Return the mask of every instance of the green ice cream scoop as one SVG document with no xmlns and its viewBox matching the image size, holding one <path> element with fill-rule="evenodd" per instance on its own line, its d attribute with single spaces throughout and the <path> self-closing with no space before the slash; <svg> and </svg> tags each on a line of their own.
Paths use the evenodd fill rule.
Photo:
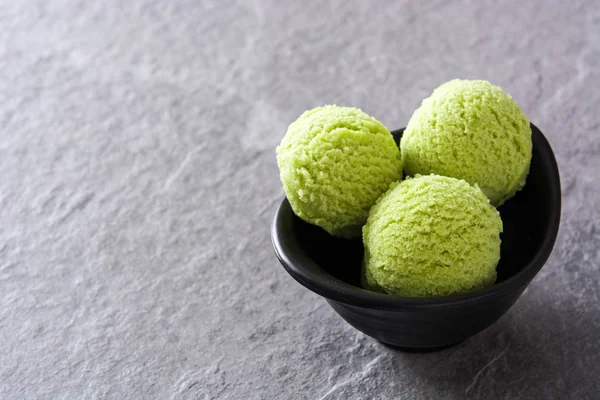
<svg viewBox="0 0 600 400">
<path fill-rule="evenodd" d="M 363 228 L 363 238 L 365 250 L 364 271 L 366 281 L 362 285 L 369 289 L 406 297 L 428 297 L 452 295 L 474 291 L 493 284 L 496 278 L 496 267 L 500 257 L 502 222 L 499 214 L 480 189 L 462 180 L 434 175 L 424 176 L 417 175 L 402 182 L 394 183 L 372 208 L 367 223 Z"/>
<path fill-rule="evenodd" d="M 499 87 L 484 81 L 452 80 L 435 89 L 432 95 L 424 100 L 421 105 L 413 114 L 402 136 L 401 145 L 402 158 L 407 175 L 412 176 L 416 174 L 436 174 L 463 179 L 472 184 L 477 184 L 495 206 L 502 204 L 524 186 L 529 169 L 532 152 L 531 131 L 529 121 L 514 100 Z"/>
<path fill-rule="evenodd" d="M 295 214 L 302 219 L 312 224 L 320 226 L 331 234 L 344 237 L 360 236 L 361 228 L 365 223 L 370 209 L 380 195 L 385 192 L 391 183 L 402 178 L 402 169 L 400 151 L 387 128 L 377 120 L 358 109 L 331 105 L 313 109 L 305 112 L 294 122 L 290 125 L 285 136 L 277 149 L 277 160 L 280 171 L 280 177 L 288 200 Z"/>
</svg>

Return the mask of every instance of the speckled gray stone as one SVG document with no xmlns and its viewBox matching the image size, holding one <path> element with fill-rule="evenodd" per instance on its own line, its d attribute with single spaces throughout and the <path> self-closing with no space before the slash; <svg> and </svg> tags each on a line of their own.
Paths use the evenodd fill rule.
<svg viewBox="0 0 600 400">
<path fill-rule="evenodd" d="M 600 6 L 597 1 L 556 1 L 460 2 L 240 1 L 2 0 L 0 10 L 0 399 L 475 399 L 597 399 L 600 392 L 600 189 Z M 434 87 L 454 77 L 487 79 L 507 90 L 549 138 L 560 164 L 564 204 L 560 234 L 552 258 L 511 311 L 490 329 L 452 349 L 433 354 L 406 354 L 389 349 L 349 327 L 322 300 L 293 281 L 279 265 L 271 249 L 269 227 L 276 202 L 282 197 L 274 151 L 286 128 L 303 110 L 327 103 L 358 106 L 393 129 L 404 126 L 419 103 Z"/>
</svg>

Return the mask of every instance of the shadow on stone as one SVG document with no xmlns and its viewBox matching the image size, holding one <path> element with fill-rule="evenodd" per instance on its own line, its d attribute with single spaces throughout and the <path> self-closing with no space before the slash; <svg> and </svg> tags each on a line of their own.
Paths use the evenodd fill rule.
<svg viewBox="0 0 600 400">
<path fill-rule="evenodd" d="M 518 303 L 513 310 L 485 331 L 459 344 L 425 354 L 382 344 L 388 350 L 395 363 L 414 379 L 418 377 L 438 393 L 447 393 L 449 398 L 594 398 L 600 391 L 600 384 L 595 377 L 600 376 L 600 367 L 598 355 L 594 353 L 600 333 L 600 310 L 583 314 L 581 310 L 571 309 L 558 310 L 547 306 L 542 314 L 535 311 L 545 308 L 541 305 L 525 308 L 530 298 L 523 300 L 521 308 Z"/>
</svg>

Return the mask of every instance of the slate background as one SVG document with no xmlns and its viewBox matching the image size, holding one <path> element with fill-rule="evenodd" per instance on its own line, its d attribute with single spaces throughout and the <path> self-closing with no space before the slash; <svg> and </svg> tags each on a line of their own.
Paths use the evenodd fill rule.
<svg viewBox="0 0 600 400">
<path fill-rule="evenodd" d="M 422 1 L 416 2 L 280 1 L 0 0 L 0 397 L 4 399 L 106 398 L 111 399 L 354 399 L 443 399 L 460 398 L 593 399 L 600 393 L 600 318 L 599 299 L 600 191 L 597 184 L 600 171 L 600 3 L 593 1 Z M 454 348 L 434 354 L 406 354 L 391 350 L 347 326 L 321 299 L 301 287 L 281 269 L 270 246 L 269 227 L 275 206 L 282 194 L 273 150 L 289 125 L 303 110 L 328 103 L 361 107 L 392 129 L 404 126 L 413 111 L 435 86 L 455 77 L 488 79 L 508 91 L 549 138 L 560 165 L 563 189 L 562 225 L 555 250 L 546 266 L 511 311 L 490 329 Z"/>
</svg>

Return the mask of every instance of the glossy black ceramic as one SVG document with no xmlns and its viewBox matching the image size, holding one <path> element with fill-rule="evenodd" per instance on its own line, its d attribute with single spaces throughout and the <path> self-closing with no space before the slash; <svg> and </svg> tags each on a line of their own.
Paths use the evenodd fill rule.
<svg viewBox="0 0 600 400">
<path fill-rule="evenodd" d="M 271 231 L 275 252 L 286 271 L 303 286 L 324 297 L 335 311 L 353 327 L 384 343 L 409 350 L 426 351 L 453 345 L 485 329 L 501 317 L 516 301 L 547 260 L 551 252 L 557 236 L 561 211 L 561 192 L 558 168 L 551 147 L 539 129 L 532 125 L 533 141 L 533 153 L 530 171 L 525 188 L 499 208 L 504 226 L 497 282 L 491 287 L 465 295 L 431 298 L 407 298 L 375 293 L 360 288 L 360 274 L 363 249 L 361 240 L 347 240 L 333 237 L 318 227 L 306 223 L 294 215 L 287 199 L 283 199 L 276 212 Z M 403 130 L 391 132 L 398 144 Z"/>
</svg>

